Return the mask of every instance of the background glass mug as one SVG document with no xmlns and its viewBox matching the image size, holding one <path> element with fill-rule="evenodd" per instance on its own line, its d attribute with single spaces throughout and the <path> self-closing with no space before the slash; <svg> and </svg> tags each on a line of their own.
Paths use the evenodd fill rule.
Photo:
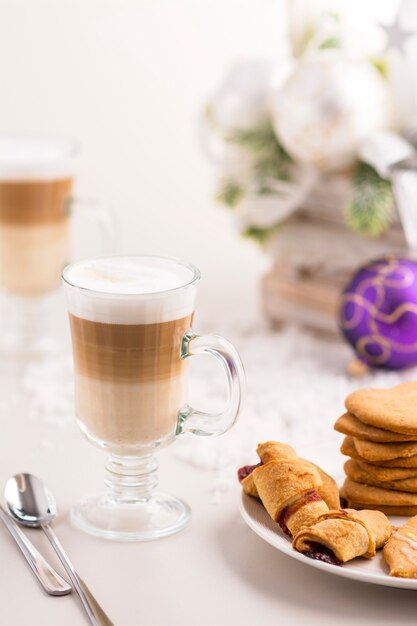
<svg viewBox="0 0 417 626">
<path fill-rule="evenodd" d="M 204 436 L 222 434 L 232 426 L 238 416 L 241 405 L 244 383 L 243 367 L 239 355 L 229 342 L 217 335 L 199 336 L 192 329 L 197 284 L 200 278 L 200 272 L 191 265 L 169 258 L 146 256 L 121 256 L 87 260 L 69 265 L 63 273 L 73 344 L 76 416 L 80 428 L 90 441 L 111 453 L 106 464 L 106 492 L 84 497 L 71 511 L 72 520 L 80 528 L 94 535 L 121 540 L 147 540 L 171 534 L 183 528 L 190 519 L 190 510 L 187 504 L 171 496 L 155 492 L 157 463 L 153 455 L 156 449 L 173 442 L 177 435 L 186 432 Z M 195 410 L 186 403 L 188 360 L 194 354 L 206 354 L 215 358 L 225 370 L 228 387 L 228 401 L 225 411 L 214 415 Z"/>
<path fill-rule="evenodd" d="M 77 145 L 70 141 L 27 136 L 0 136 L 0 289 L 6 301 L 3 305 L 6 315 L 2 315 L 14 328 L 16 335 L 24 335 L 25 315 L 29 324 L 33 324 L 36 318 L 41 317 L 38 310 L 34 310 L 33 299 L 48 295 L 59 287 L 62 269 L 71 259 L 72 239 L 77 240 L 77 233 L 72 237 L 73 217 L 77 220 L 77 227 L 80 232 L 80 219 L 82 215 L 95 221 L 101 232 L 100 239 L 108 239 L 111 228 L 108 215 L 95 202 L 80 200 L 72 196 L 78 151 Z M 3 339 L 10 330 L 3 327 Z M 20 321 L 22 328 L 16 328 Z"/>
</svg>

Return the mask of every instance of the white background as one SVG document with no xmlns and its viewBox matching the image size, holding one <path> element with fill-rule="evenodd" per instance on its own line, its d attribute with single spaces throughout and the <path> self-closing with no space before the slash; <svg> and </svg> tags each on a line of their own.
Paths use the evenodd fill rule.
<svg viewBox="0 0 417 626">
<path fill-rule="evenodd" d="M 238 239 L 230 213 L 214 202 L 214 172 L 202 153 L 198 138 L 198 120 L 205 102 L 230 65 L 250 57 L 283 56 L 286 48 L 285 0 L 0 0 L 0 132 L 42 132 L 75 137 L 83 144 L 83 152 L 78 187 L 81 192 L 102 198 L 116 212 L 120 238 L 119 251 L 175 255 L 199 265 L 204 277 L 199 299 L 207 309 L 215 308 L 220 299 L 241 309 L 255 309 L 258 278 L 267 263 L 254 243 Z M 375 10 L 385 21 L 396 1 L 368 2 L 364 13 L 362 3 L 356 1 L 349 3 L 349 12 L 358 16 L 358 25 Z M 348 11 L 344 3 L 334 0 L 333 4 Z"/>
<path fill-rule="evenodd" d="M 120 238 L 119 251 L 173 255 L 193 262 L 200 267 L 204 279 L 200 292 L 200 302 L 210 309 L 221 298 L 242 307 L 255 308 L 257 279 L 265 262 L 255 243 L 239 240 L 230 214 L 214 202 L 214 174 L 199 145 L 198 120 L 207 97 L 218 83 L 229 64 L 253 56 L 263 56 L 281 51 L 284 44 L 281 2 L 270 0 L 229 0 L 225 1 L 175 0 L 1 0 L 0 5 L 0 132 L 43 132 L 71 136 L 80 140 L 83 151 L 78 187 L 82 193 L 100 197 L 112 207 L 117 216 Z"/>
</svg>

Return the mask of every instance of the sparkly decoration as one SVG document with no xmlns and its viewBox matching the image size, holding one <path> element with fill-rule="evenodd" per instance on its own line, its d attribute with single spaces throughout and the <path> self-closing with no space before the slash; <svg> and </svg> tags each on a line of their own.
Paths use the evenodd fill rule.
<svg viewBox="0 0 417 626">
<path fill-rule="evenodd" d="M 358 357 L 369 366 L 395 370 L 417 365 L 417 262 L 411 259 L 395 257 L 388 257 L 374 261 L 358 270 L 343 292 L 340 305 L 340 324 L 343 334 L 355 350 Z"/>
<path fill-rule="evenodd" d="M 394 50 L 400 54 L 404 54 L 404 46 L 407 40 L 408 39 L 416 35 L 415 31 L 408 30 L 402 27 L 401 24 L 400 14 L 398 13 L 393 24 L 388 25 L 380 24 L 380 27 L 384 30 L 387 37 L 386 46 L 385 44 L 384 52 L 388 52 Z"/>
<path fill-rule="evenodd" d="M 352 60 L 338 50 L 328 50 L 303 58 L 281 88 L 276 93 L 271 101 L 271 114 L 276 134 L 289 154 L 297 161 L 323 169 L 330 170 L 351 165 L 357 157 L 357 146 L 368 136 L 376 130 L 389 127 L 391 120 L 391 101 L 387 86 L 378 72 L 368 61 L 358 59 Z"/>
</svg>

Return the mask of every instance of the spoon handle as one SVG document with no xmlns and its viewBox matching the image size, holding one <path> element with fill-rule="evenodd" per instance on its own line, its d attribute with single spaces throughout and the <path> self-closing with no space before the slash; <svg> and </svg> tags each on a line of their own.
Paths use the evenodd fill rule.
<svg viewBox="0 0 417 626">
<path fill-rule="evenodd" d="M 72 590 L 71 586 L 53 569 L 21 530 L 16 523 L 0 506 L 0 518 L 14 539 L 42 587 L 49 595 L 60 596 L 69 594 Z"/>
<path fill-rule="evenodd" d="M 54 532 L 48 524 L 42 524 L 42 528 L 66 570 L 75 589 L 79 596 L 90 622 L 94 626 L 115 626 L 108 617 L 95 599 L 82 579 L 80 579 L 68 557 Z"/>
</svg>

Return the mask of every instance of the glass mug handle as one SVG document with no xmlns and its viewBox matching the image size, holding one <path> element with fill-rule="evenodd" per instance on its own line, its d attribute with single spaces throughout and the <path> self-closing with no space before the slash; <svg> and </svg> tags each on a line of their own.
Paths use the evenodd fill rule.
<svg viewBox="0 0 417 626">
<path fill-rule="evenodd" d="M 239 414 L 243 399 L 245 379 L 244 368 L 239 355 L 233 345 L 223 337 L 214 334 L 206 335 L 199 335 L 190 329 L 183 337 L 181 349 L 181 358 L 186 359 L 192 356 L 204 354 L 212 356 L 221 364 L 226 375 L 228 388 L 228 399 L 226 407 L 222 412 L 210 414 L 197 410 L 187 404 L 179 411 L 176 435 L 188 432 L 202 436 L 208 436 L 221 435 L 233 426 Z"/>
<path fill-rule="evenodd" d="M 92 255 L 112 254 L 116 246 L 115 227 L 113 217 L 110 212 L 108 207 L 103 205 L 100 201 L 94 198 L 82 197 L 74 195 L 69 197 L 67 207 L 67 211 L 71 222 L 76 222 L 72 226 L 73 231 L 71 234 L 71 261 L 76 260 L 87 255 L 91 255 L 91 231 L 88 226 L 92 223 L 96 229 L 96 235 L 98 235 L 98 245 Z M 76 226 L 83 222 L 87 228 L 83 229 L 87 236 L 85 242 L 81 241 L 81 246 L 79 241 L 80 237 Z M 85 250 L 82 248 L 84 243 Z"/>
</svg>

